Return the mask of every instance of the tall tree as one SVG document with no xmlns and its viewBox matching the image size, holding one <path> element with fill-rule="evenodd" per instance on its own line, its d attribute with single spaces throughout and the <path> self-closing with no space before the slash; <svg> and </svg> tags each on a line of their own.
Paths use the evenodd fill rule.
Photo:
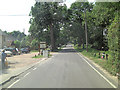
<svg viewBox="0 0 120 90">
<path fill-rule="evenodd" d="M 67 10 L 66 6 L 60 6 L 59 3 L 55 2 L 48 2 L 50 3 L 46 2 L 48 3 L 44 2 L 39 2 L 38 4 L 38 2 L 34 5 L 35 6 L 31 8 L 31 14 L 33 18 L 32 18 L 30 22 L 31 24 L 31 28 L 30 26 L 29 32 L 30 32 L 32 36 L 37 36 L 34 38 L 38 39 L 39 42 L 44 40 L 48 41 L 48 37 L 50 37 L 51 45 L 51 47 L 52 51 L 56 49 L 57 47 L 56 48 L 56 43 L 55 43 L 57 39 L 59 36 L 59 31 L 60 29 L 59 24 L 62 23 L 65 16 L 64 17 L 65 13 L 65 10 Z M 47 34 L 50 34 L 50 36 L 47 36 Z"/>
<path fill-rule="evenodd" d="M 87 3 L 89 2 L 76 2 L 72 4 L 70 8 L 70 9 L 72 12 L 71 16 L 70 14 L 70 18 L 71 24 L 70 22 L 72 34 L 70 35 L 75 34 L 79 47 L 80 45 L 85 43 L 85 29 L 84 31 L 85 28 L 84 27 L 85 17 L 83 16 L 85 12 L 86 11 L 90 12 L 93 6 L 94 5 Z"/>
<path fill-rule="evenodd" d="M 90 32 L 91 33 L 90 38 L 91 43 L 93 47 L 97 47 L 96 48 L 101 50 L 102 48 L 103 46 L 104 48 L 104 50 L 108 50 L 107 41 L 107 37 L 106 39 L 108 29 L 107 28 L 112 22 L 115 16 L 115 15 L 114 11 L 115 13 L 118 9 L 118 3 L 112 2 L 107 2 L 99 3 L 101 2 L 96 2 L 94 5 L 92 12 L 87 13 L 88 17 L 87 16 L 88 20 L 87 18 L 88 25 L 88 29 Z"/>
</svg>

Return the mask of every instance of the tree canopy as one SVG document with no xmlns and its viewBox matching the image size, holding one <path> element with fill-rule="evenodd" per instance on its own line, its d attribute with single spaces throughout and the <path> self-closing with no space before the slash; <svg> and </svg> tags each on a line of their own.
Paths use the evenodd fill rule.
<svg viewBox="0 0 120 90">
<path fill-rule="evenodd" d="M 119 43 L 120 39 L 119 22 L 119 18 L 118 18 L 120 14 L 118 14 L 120 11 L 119 9 L 120 5 L 118 2 L 97 2 L 93 3 L 85 2 L 76 2 L 72 3 L 71 7 L 68 9 L 66 5 L 61 5 L 60 3 L 56 2 L 36 2 L 36 3 L 31 9 L 30 15 L 32 16 L 30 23 L 31 25 L 29 31 L 34 41 L 33 40 L 33 44 L 35 44 L 35 40 L 37 40 L 38 45 L 40 41 L 46 41 L 48 45 L 51 45 L 52 50 L 58 49 L 56 48 L 61 45 L 66 44 L 69 42 L 74 42 L 72 43 L 77 44 L 80 46 L 86 44 L 85 29 L 85 25 L 86 25 L 88 37 L 88 43 L 91 48 L 96 48 L 94 49 L 101 50 L 110 51 L 110 56 L 114 57 L 110 59 L 108 63 L 108 67 L 112 67 L 110 66 L 120 67 L 120 57 L 118 53 L 120 52 L 120 41 Z M 116 72 L 119 72 L 118 68 L 116 70 Z"/>
</svg>

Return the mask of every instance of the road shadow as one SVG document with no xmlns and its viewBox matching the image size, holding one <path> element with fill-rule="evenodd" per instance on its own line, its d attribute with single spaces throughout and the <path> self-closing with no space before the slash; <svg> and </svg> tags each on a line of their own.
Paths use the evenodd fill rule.
<svg viewBox="0 0 120 90">
<path fill-rule="evenodd" d="M 73 49 L 64 49 L 59 52 L 60 53 L 75 53 L 77 52 Z"/>
<path fill-rule="evenodd" d="M 0 69 L 0 75 L 7 74 L 9 74 L 9 69 L 11 68 L 15 68 L 15 66 L 8 66 L 6 67 L 3 69 L 4 68 Z"/>
<path fill-rule="evenodd" d="M 14 64 L 18 64 L 18 62 L 8 62 L 8 64 L 11 64 L 9 65 Z"/>
</svg>

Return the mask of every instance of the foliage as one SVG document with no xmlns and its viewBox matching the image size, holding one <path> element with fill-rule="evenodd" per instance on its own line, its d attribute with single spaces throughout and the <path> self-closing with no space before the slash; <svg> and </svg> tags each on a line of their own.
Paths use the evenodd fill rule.
<svg viewBox="0 0 120 90">
<path fill-rule="evenodd" d="M 113 23 L 109 26 L 108 31 L 108 43 L 109 49 L 111 56 L 108 63 L 109 63 L 110 66 L 112 66 L 116 67 L 115 71 L 116 73 L 120 73 L 120 54 L 119 56 L 120 52 L 120 25 L 119 24 L 120 20 L 118 15 L 116 15 L 116 17 L 114 19 Z"/>
<path fill-rule="evenodd" d="M 38 49 L 38 41 L 35 39 L 33 39 L 31 43 L 31 48 L 34 50 Z"/>
<path fill-rule="evenodd" d="M 39 41 L 39 42 L 43 41 L 47 41 L 45 42 L 49 45 L 51 45 L 52 50 L 56 49 L 57 45 L 55 42 L 57 42 L 57 41 L 59 37 L 60 28 L 62 27 L 58 26 L 62 23 L 63 23 L 63 21 L 65 17 L 66 13 L 64 12 L 67 11 L 67 7 L 64 5 L 65 6 L 60 6 L 59 3 L 55 2 L 39 2 L 38 4 L 38 2 L 34 5 L 35 6 L 31 8 L 31 13 L 29 14 L 31 14 L 33 18 L 32 17 L 30 21 L 31 25 L 29 31 L 31 34 L 31 36 L 36 36 L 33 38 Z"/>
<path fill-rule="evenodd" d="M 68 42 L 72 42 L 80 47 L 85 44 L 85 19 L 87 24 L 87 29 L 89 48 L 90 52 L 84 52 L 84 49 L 80 50 L 83 51 L 85 55 L 85 53 L 90 55 L 94 53 L 98 53 L 98 51 L 103 50 L 107 53 L 109 53 L 109 60 L 104 62 L 106 63 L 102 66 L 106 68 L 107 70 L 113 74 L 116 74 L 116 72 L 120 72 L 118 69 L 120 68 L 120 54 L 119 56 L 120 50 L 120 35 L 118 19 L 118 15 L 120 4 L 116 2 L 102 2 L 104 3 L 97 2 L 93 4 L 94 3 L 82 2 L 77 2 L 73 3 L 69 9 L 67 9 L 66 5 L 60 5 L 60 3 L 54 2 L 38 2 L 31 8 L 31 12 L 30 15 L 32 15 L 30 22 L 31 25 L 29 31 L 31 35 L 32 39 L 28 40 L 28 41 L 32 42 L 28 44 L 35 48 L 36 48 L 38 43 L 42 41 L 46 41 L 48 45 L 51 45 L 52 50 L 55 50 L 56 48 L 68 43 Z M 94 61 L 98 63 L 100 62 L 98 61 Z M 117 67 L 116 69 L 113 67 Z M 86 12 L 86 17 L 85 15 Z M 26 40 L 25 43 L 27 42 Z"/>
<path fill-rule="evenodd" d="M 108 61 L 106 62 L 104 63 L 106 63 L 104 67 L 105 67 L 107 71 L 108 70 L 111 74 L 116 75 L 116 73 L 120 73 L 120 54 L 119 56 L 120 50 L 120 34 L 119 27 L 120 29 L 119 22 L 120 22 L 118 17 L 120 17 L 119 10 L 120 4 L 116 2 L 103 2 L 105 3 L 96 2 L 93 6 L 93 7 L 89 13 L 87 10 L 86 15 L 87 20 L 88 36 L 88 41 L 92 48 L 95 48 L 99 50 L 105 50 L 104 52 L 106 51 L 109 55 Z M 90 51 L 90 53 L 85 52 L 84 53 L 84 49 L 82 50 L 80 49 L 81 52 L 88 55 L 88 54 L 91 55 L 92 53 L 92 51 Z M 81 17 L 83 21 L 82 24 L 83 26 L 84 24 L 84 15 L 83 13 Z M 76 19 L 74 22 L 77 21 Z M 102 48 L 103 47 L 105 48 Z"/>
<path fill-rule="evenodd" d="M 30 39 L 31 35 L 30 37 L 29 35 L 25 37 L 21 40 L 21 44 L 20 47 L 22 48 L 27 46 L 31 47 L 31 37 Z"/>
<path fill-rule="evenodd" d="M 20 41 L 17 40 L 15 41 L 14 42 L 16 48 L 20 48 Z"/>
<path fill-rule="evenodd" d="M 43 56 L 42 55 L 38 55 L 38 56 L 31 57 L 34 58 L 43 58 Z"/>
<path fill-rule="evenodd" d="M 85 2 L 76 2 L 72 4 L 70 8 L 71 13 L 70 18 L 70 22 L 71 28 L 70 26 L 71 37 L 73 38 L 75 39 L 73 39 L 75 43 L 77 42 L 79 46 L 80 46 L 80 45 L 85 43 L 85 37 L 84 24 L 83 25 L 84 21 L 84 17 L 85 19 L 84 15 L 87 10 L 87 12 L 91 12 L 91 11 L 93 7 L 93 5 L 88 3 L 88 2 L 83 3 Z"/>
<path fill-rule="evenodd" d="M 7 32 L 7 34 L 13 36 L 15 38 L 17 38 L 15 39 L 21 41 L 26 35 L 22 32 L 18 31 L 15 31 L 11 32 Z"/>
<path fill-rule="evenodd" d="M 87 15 L 88 16 L 87 19 L 88 25 L 88 29 L 90 33 L 90 36 L 89 43 L 93 45 L 92 46 L 96 48 L 97 49 L 101 50 L 103 46 L 104 48 L 102 49 L 107 50 L 108 50 L 108 47 L 107 42 L 108 44 L 107 35 L 108 29 L 107 29 L 112 22 L 114 18 L 119 7 L 119 4 L 116 2 L 107 2 L 99 3 L 101 2 L 96 2 L 94 6 L 93 5 L 93 9 L 91 13 L 90 11 Z"/>
</svg>

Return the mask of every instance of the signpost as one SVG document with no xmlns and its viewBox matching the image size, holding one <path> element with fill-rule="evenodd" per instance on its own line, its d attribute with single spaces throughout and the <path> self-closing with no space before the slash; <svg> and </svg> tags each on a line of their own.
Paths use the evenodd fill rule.
<svg viewBox="0 0 120 90">
<path fill-rule="evenodd" d="M 43 54 L 43 50 L 45 50 L 47 46 L 46 47 L 46 42 L 40 42 L 39 49 L 39 55 L 40 53 L 40 48 L 42 50 L 41 52 L 41 56 Z"/>
<path fill-rule="evenodd" d="M 40 49 L 45 49 L 46 47 L 46 42 L 40 42 Z"/>
</svg>

